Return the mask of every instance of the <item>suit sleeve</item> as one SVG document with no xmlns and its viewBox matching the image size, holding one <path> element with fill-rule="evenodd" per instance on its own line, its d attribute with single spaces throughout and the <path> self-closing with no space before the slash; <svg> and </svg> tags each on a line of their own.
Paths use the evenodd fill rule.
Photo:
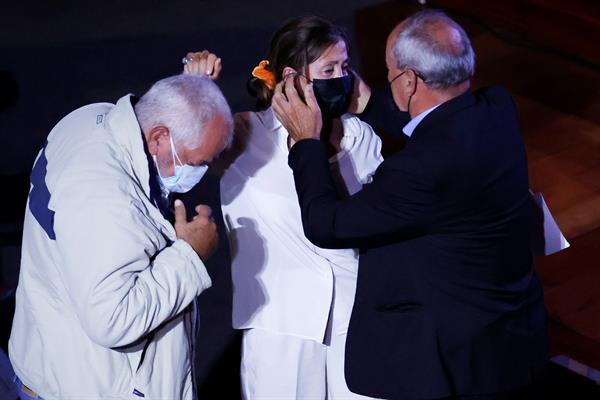
<svg viewBox="0 0 600 400">
<path fill-rule="evenodd" d="M 349 198 L 340 199 L 337 194 L 330 173 L 324 146 L 318 140 L 302 140 L 293 146 L 289 155 L 289 164 L 293 171 L 301 210 L 304 231 L 307 238 L 317 246 L 329 248 L 344 248 L 382 245 L 390 242 L 412 238 L 426 232 L 431 225 L 433 216 L 434 186 L 417 160 L 406 155 L 399 154 L 383 162 L 377 170 L 371 183 Z"/>
</svg>

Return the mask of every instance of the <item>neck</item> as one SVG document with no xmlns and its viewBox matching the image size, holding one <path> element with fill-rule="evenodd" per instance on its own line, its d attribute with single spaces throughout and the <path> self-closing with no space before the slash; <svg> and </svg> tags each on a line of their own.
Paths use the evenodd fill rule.
<svg viewBox="0 0 600 400">
<path fill-rule="evenodd" d="M 433 107 L 448 101 L 465 93 L 470 87 L 470 81 L 466 81 L 458 85 L 443 89 L 430 89 L 426 87 L 423 92 L 415 99 L 416 95 L 413 97 L 410 109 L 410 115 L 412 119 L 421 113 Z"/>
</svg>

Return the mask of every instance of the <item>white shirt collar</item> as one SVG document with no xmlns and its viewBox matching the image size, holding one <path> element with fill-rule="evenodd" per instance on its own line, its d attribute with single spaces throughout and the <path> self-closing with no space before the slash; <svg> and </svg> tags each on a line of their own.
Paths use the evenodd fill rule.
<svg viewBox="0 0 600 400">
<path fill-rule="evenodd" d="M 412 137 L 411 136 L 418 125 L 428 114 L 438 107 L 441 103 L 440 103 L 422 112 L 409 121 L 402 129 L 404 133 L 405 134 L 409 137 Z"/>
<path fill-rule="evenodd" d="M 361 134 L 360 125 L 357 127 L 348 125 L 356 124 L 357 117 L 347 113 L 340 116 L 343 127 L 343 136 L 340 143 L 341 151 L 329 158 L 330 163 L 331 162 L 337 161 L 351 151 L 355 144 L 359 135 Z M 288 133 L 283 124 L 279 121 L 271 106 L 267 109 L 256 113 L 257 118 L 262 122 L 266 129 L 267 129 L 279 132 L 277 141 L 281 149 L 288 153 Z"/>
</svg>

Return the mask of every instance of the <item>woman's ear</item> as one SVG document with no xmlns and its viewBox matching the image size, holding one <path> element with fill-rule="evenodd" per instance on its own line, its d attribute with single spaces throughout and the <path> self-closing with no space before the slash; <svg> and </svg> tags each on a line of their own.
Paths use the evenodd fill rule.
<svg viewBox="0 0 600 400">
<path fill-rule="evenodd" d="M 282 78 L 284 79 L 289 76 L 297 74 L 297 71 L 290 67 L 285 67 L 283 70 L 282 74 Z"/>
</svg>

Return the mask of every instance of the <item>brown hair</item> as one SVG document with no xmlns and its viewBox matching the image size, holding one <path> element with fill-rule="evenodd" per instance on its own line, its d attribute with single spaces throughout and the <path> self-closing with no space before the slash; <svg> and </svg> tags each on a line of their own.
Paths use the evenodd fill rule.
<svg viewBox="0 0 600 400">
<path fill-rule="evenodd" d="M 269 64 L 266 68 L 274 74 L 277 82 L 281 82 L 284 68 L 289 67 L 306 74 L 305 70 L 309 64 L 317 60 L 326 49 L 340 41 L 347 43 L 347 39 L 343 30 L 330 22 L 318 16 L 302 16 L 288 21 L 275 33 L 271 41 L 268 58 Z M 270 106 L 273 91 L 266 86 L 265 82 L 253 76 L 248 82 L 248 91 L 257 98 L 257 107 L 261 109 Z"/>
</svg>

